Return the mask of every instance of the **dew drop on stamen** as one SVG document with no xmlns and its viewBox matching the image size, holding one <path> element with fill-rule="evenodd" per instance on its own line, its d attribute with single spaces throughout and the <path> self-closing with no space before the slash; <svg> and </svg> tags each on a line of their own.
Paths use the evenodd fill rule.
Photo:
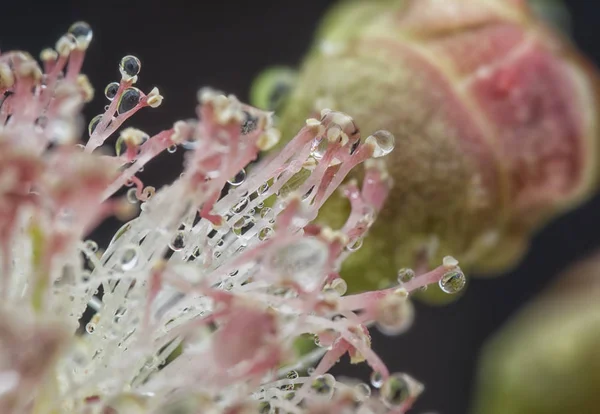
<svg viewBox="0 0 600 414">
<path fill-rule="evenodd" d="M 105 96 L 109 101 L 113 101 L 117 94 L 119 87 L 119 83 L 117 82 L 111 82 L 111 83 L 107 85 L 104 91 L 105 95 Z"/>
<path fill-rule="evenodd" d="M 466 278 L 463 272 L 458 267 L 445 273 L 439 281 L 439 286 L 444 293 L 450 294 L 454 294 L 462 290 L 466 283 Z"/>
<path fill-rule="evenodd" d="M 167 148 L 167 152 L 171 153 L 171 154 L 176 152 L 177 150 L 177 145 L 172 145 Z"/>
<path fill-rule="evenodd" d="M 133 204 L 137 204 L 138 202 L 137 193 L 137 189 L 135 188 L 130 188 L 127 190 L 126 197 L 129 203 Z"/>
<path fill-rule="evenodd" d="M 384 382 L 381 388 L 380 395 L 383 402 L 389 407 L 397 407 L 403 404 L 410 396 L 410 389 L 408 381 L 406 379 L 405 375 L 401 374 L 391 374 Z"/>
<path fill-rule="evenodd" d="M 270 238 L 274 233 L 273 229 L 269 227 L 265 227 L 259 231 L 258 236 L 259 240 L 264 241 Z"/>
<path fill-rule="evenodd" d="M 395 141 L 394 135 L 389 132 L 384 130 L 379 130 L 381 131 L 377 131 L 367 138 L 366 142 L 374 144 L 374 148 L 373 157 L 377 158 L 382 157 L 390 153 L 394 149 Z"/>
<path fill-rule="evenodd" d="M 119 66 L 120 73 L 125 77 L 133 77 L 139 74 L 141 67 L 141 63 L 137 57 L 131 55 L 127 55 L 121 59 Z"/>
<path fill-rule="evenodd" d="M 141 93 L 139 89 L 135 88 L 127 88 L 123 93 L 119 99 L 117 110 L 117 114 L 122 114 L 130 111 L 136 107 L 139 103 L 141 98 Z"/>
<path fill-rule="evenodd" d="M 98 245 L 95 241 L 91 240 L 86 240 L 85 243 L 86 248 L 92 252 L 94 253 L 98 251 Z"/>
<path fill-rule="evenodd" d="M 247 198 L 245 197 L 243 197 L 237 204 L 232 207 L 232 210 L 231 208 L 232 213 L 237 214 L 241 213 L 248 205 L 249 202 Z"/>
<path fill-rule="evenodd" d="M 102 119 L 103 115 L 101 114 L 99 115 L 97 115 L 93 118 L 92 119 L 88 125 L 88 132 L 90 136 L 92 135 L 97 126 L 100 122 Z"/>
<path fill-rule="evenodd" d="M 362 238 L 356 238 L 358 239 L 351 240 L 346 246 L 346 250 L 352 252 L 359 250 L 362 247 L 363 243 L 363 242 Z"/>
<path fill-rule="evenodd" d="M 68 33 L 72 35 L 76 39 L 79 44 L 88 45 L 92 40 L 93 36 L 93 32 L 89 24 L 83 21 L 79 21 L 71 25 L 69 29 L 68 28 Z"/>
<path fill-rule="evenodd" d="M 264 183 L 264 184 L 260 186 L 257 190 L 257 193 L 260 195 L 262 195 L 266 193 L 269 189 L 269 185 L 268 183 Z"/>
<path fill-rule="evenodd" d="M 246 173 L 245 169 L 241 169 L 235 176 L 227 181 L 230 185 L 234 186 L 238 186 L 242 184 L 245 181 L 246 177 Z"/>
<path fill-rule="evenodd" d="M 328 142 L 326 138 L 322 137 L 323 138 L 315 138 L 311 150 L 311 154 L 315 159 L 319 160 L 323 158 L 327 150 L 328 144 Z"/>
<path fill-rule="evenodd" d="M 370 376 L 370 381 L 372 386 L 377 389 L 381 388 L 383 384 L 383 376 L 380 372 L 374 371 L 373 371 Z"/>
<path fill-rule="evenodd" d="M 92 322 L 90 322 L 86 324 L 86 328 L 85 328 L 87 333 L 89 334 L 93 334 L 95 332 L 96 328 L 96 324 Z"/>
<path fill-rule="evenodd" d="M 340 296 L 343 296 L 347 291 L 348 286 L 345 280 L 341 278 L 338 278 L 331 282 L 331 288 L 337 292 Z"/>
<path fill-rule="evenodd" d="M 176 233 L 169 244 L 169 246 L 172 250 L 176 251 L 180 251 L 184 249 L 185 247 L 185 234 L 181 231 Z"/>
<path fill-rule="evenodd" d="M 415 278 L 415 272 L 411 269 L 407 268 L 403 268 L 398 271 L 397 278 L 399 284 L 406 283 Z"/>
<path fill-rule="evenodd" d="M 268 207 L 265 207 L 260 210 L 260 217 L 262 218 L 266 218 L 272 211 L 272 209 Z"/>
<path fill-rule="evenodd" d="M 124 248 L 121 254 L 120 261 L 120 265 L 122 270 L 127 271 L 134 269 L 137 265 L 139 260 L 139 246 L 131 245 Z"/>
<path fill-rule="evenodd" d="M 311 390 L 321 397 L 330 398 L 333 394 L 335 387 L 336 381 L 334 377 L 330 374 L 325 374 L 319 376 L 315 378 L 311 384 Z"/>
</svg>

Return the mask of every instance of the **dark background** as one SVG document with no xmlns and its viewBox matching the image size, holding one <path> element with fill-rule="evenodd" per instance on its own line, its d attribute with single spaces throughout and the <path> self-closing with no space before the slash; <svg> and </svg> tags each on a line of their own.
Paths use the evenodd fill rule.
<svg viewBox="0 0 600 414">
<path fill-rule="evenodd" d="M 44 47 L 53 46 L 57 38 L 76 20 L 87 20 L 94 28 L 94 39 L 84 67 L 98 93 L 86 111 L 87 119 L 101 112 L 105 102 L 102 91 L 105 85 L 118 79 L 118 62 L 126 53 L 140 57 L 143 65 L 139 85 L 145 92 L 158 85 L 166 100 L 157 110 L 146 110 L 135 116 L 135 125 L 153 133 L 171 126 L 174 120 L 193 116 L 197 88 L 208 85 L 232 93 L 246 101 L 251 80 L 265 67 L 275 64 L 296 65 L 308 48 L 319 17 L 333 1 L 174 1 L 147 0 L 139 1 L 9 1 L 0 0 L 0 50 L 23 49 L 35 55 Z M 478 353 L 485 340 L 572 261 L 585 256 L 600 245 L 600 197 L 596 197 L 578 210 L 553 222 L 535 237 L 531 250 L 519 268 L 501 278 L 489 280 L 474 279 L 464 297 L 455 304 L 440 309 L 418 305 L 416 323 L 406 335 L 396 338 L 386 338 L 374 332 L 374 347 L 389 364 L 392 371 L 406 371 L 424 382 L 427 388 L 414 412 L 432 411 L 450 414 L 466 413 L 471 395 Z M 572 14 L 574 40 L 596 63 L 600 62 L 600 3 L 595 0 L 570 0 L 567 4 Z M 170 181 L 178 175 L 181 150 L 175 154 L 162 156 L 157 167 L 148 169 L 147 180 L 155 185 Z M 97 237 L 101 243 L 115 223 L 108 223 Z M 364 367 L 353 367 L 352 372 L 366 377 L 370 371 Z"/>
</svg>

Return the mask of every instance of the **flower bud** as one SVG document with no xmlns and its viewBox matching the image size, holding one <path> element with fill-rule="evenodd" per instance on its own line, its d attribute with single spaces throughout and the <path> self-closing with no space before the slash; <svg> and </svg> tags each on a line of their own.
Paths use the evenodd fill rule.
<svg viewBox="0 0 600 414">
<path fill-rule="evenodd" d="M 408 0 L 404 1 L 342 2 L 325 17 L 314 48 L 306 59 L 279 117 L 283 132 L 299 128 L 309 112 L 317 113 L 325 106 L 352 114 L 365 137 L 382 128 L 395 135 L 395 150 L 385 159 L 394 185 L 382 214 L 359 252 L 346 261 L 342 273 L 354 290 L 377 286 L 394 277 L 396 268 L 430 268 L 448 254 L 458 257 L 467 272 L 495 273 L 514 266 L 526 251 L 532 233 L 550 219 L 582 202 L 597 185 L 597 76 L 588 62 L 560 35 L 533 13 L 524 0 L 507 1 L 459 0 Z M 334 222 L 347 211 L 347 200 L 331 200 L 320 217 Z"/>
</svg>

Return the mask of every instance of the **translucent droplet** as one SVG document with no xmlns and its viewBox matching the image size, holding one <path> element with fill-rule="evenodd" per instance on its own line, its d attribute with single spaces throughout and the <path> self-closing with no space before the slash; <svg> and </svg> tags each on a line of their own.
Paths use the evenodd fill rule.
<svg viewBox="0 0 600 414">
<path fill-rule="evenodd" d="M 415 278 L 415 272 L 411 269 L 407 268 L 403 268 L 398 271 L 397 276 L 398 283 L 403 284 L 401 283 L 406 283 Z"/>
<path fill-rule="evenodd" d="M 267 265 L 273 273 L 285 277 L 289 277 L 304 289 L 310 291 L 320 288 L 322 282 L 325 274 L 325 268 L 329 255 L 329 250 L 327 245 L 318 239 L 313 237 L 303 237 L 302 239 L 285 245 L 274 251 L 268 259 Z"/>
<path fill-rule="evenodd" d="M 131 87 L 125 90 L 119 99 L 117 110 L 117 114 L 122 114 L 127 112 L 133 109 L 137 106 L 139 102 L 141 97 L 141 93 L 139 89 Z"/>
<path fill-rule="evenodd" d="M 262 185 L 257 189 L 257 193 L 260 195 L 264 194 L 265 193 L 269 190 L 269 185 L 270 184 L 266 183 Z"/>
<path fill-rule="evenodd" d="M 331 288 L 335 290 L 339 296 L 343 296 L 347 291 L 348 286 L 344 279 L 340 278 L 336 278 L 331 284 Z"/>
<path fill-rule="evenodd" d="M 175 153 L 177 150 L 177 145 L 172 145 L 168 147 L 167 150 L 170 153 Z"/>
<path fill-rule="evenodd" d="M 298 372 L 294 370 L 287 372 L 287 378 L 290 379 L 297 379 L 299 376 Z"/>
<path fill-rule="evenodd" d="M 366 143 L 374 145 L 373 157 L 377 158 L 382 157 L 388 154 L 393 150 L 395 143 L 395 139 L 393 135 L 389 131 L 381 130 L 374 133 L 366 139 Z"/>
<path fill-rule="evenodd" d="M 184 249 L 185 247 L 185 234 L 181 231 L 176 233 L 169 244 L 169 246 L 172 250 L 176 251 L 180 251 Z"/>
<path fill-rule="evenodd" d="M 133 269 L 137 266 L 139 259 L 139 246 L 131 245 L 124 248 L 121 254 L 120 260 L 121 270 L 128 271 Z"/>
<path fill-rule="evenodd" d="M 326 330 L 318 333 L 315 337 L 314 341 L 317 346 L 324 348 L 331 349 L 333 345 L 339 337 L 339 334 L 335 330 L 331 329 L 326 329 Z"/>
<path fill-rule="evenodd" d="M 313 144 L 311 150 L 311 154 L 315 159 L 319 160 L 323 158 L 327 150 L 328 146 L 328 144 L 327 139 L 323 137 L 324 138 L 318 138 L 313 141 Z"/>
<path fill-rule="evenodd" d="M 127 201 L 133 204 L 137 204 L 138 200 L 136 193 L 137 193 L 137 189 L 135 188 L 129 188 L 126 194 Z"/>
<path fill-rule="evenodd" d="M 357 238 L 355 239 L 350 241 L 346 246 L 346 250 L 353 252 L 358 250 L 362 247 L 363 243 L 363 239 L 361 238 Z"/>
<path fill-rule="evenodd" d="M 228 183 L 233 186 L 238 186 L 242 184 L 245 181 L 246 177 L 246 173 L 245 169 L 242 169 L 232 178 L 228 180 Z"/>
<path fill-rule="evenodd" d="M 96 115 L 90 122 L 88 125 L 88 132 L 90 136 L 91 136 L 102 119 L 103 115 L 101 113 L 100 115 Z"/>
<path fill-rule="evenodd" d="M 111 101 L 116 97 L 119 87 L 119 83 L 117 82 L 113 82 L 109 84 L 106 87 L 104 92 L 106 97 L 109 101 Z"/>
<path fill-rule="evenodd" d="M 141 69 L 141 63 L 137 57 L 131 55 L 127 55 L 121 59 L 119 66 L 120 73 L 126 78 L 130 78 L 138 75 Z"/>
<path fill-rule="evenodd" d="M 69 29 L 68 28 L 68 33 L 74 36 L 78 44 L 78 45 L 87 46 L 92 40 L 93 36 L 93 32 L 89 24 L 83 21 L 79 21 L 71 25 Z"/>
<path fill-rule="evenodd" d="M 92 334 L 95 332 L 96 328 L 96 324 L 92 322 L 90 322 L 86 324 L 86 331 L 88 334 Z"/>
<path fill-rule="evenodd" d="M 85 243 L 86 248 L 92 252 L 94 252 L 94 253 L 98 251 L 98 245 L 95 241 L 91 240 L 86 240 Z"/>
<path fill-rule="evenodd" d="M 382 385 L 380 394 L 383 401 L 388 407 L 397 407 L 403 404 L 410 396 L 410 389 L 409 384 L 404 374 L 392 374 Z"/>
<path fill-rule="evenodd" d="M 234 231 L 237 235 L 241 234 L 241 231 L 247 223 L 246 217 L 244 216 L 240 218 L 235 222 L 234 223 L 232 227 Z"/>
<path fill-rule="evenodd" d="M 259 240 L 263 241 L 268 239 L 269 238 L 274 234 L 274 230 L 273 229 L 269 227 L 265 227 L 259 231 L 258 236 Z"/>
<path fill-rule="evenodd" d="M 315 378 L 311 384 L 311 389 L 318 395 L 322 397 L 329 398 L 333 395 L 334 390 L 336 382 L 335 378 L 330 374 L 325 374 L 319 376 Z"/>
<path fill-rule="evenodd" d="M 445 273 L 439 281 L 439 288 L 446 293 L 450 294 L 454 294 L 458 292 L 463 289 L 466 283 L 466 278 L 463 272 L 458 267 Z"/>
<path fill-rule="evenodd" d="M 231 211 L 235 214 L 239 214 L 244 211 L 244 210 L 248 205 L 249 201 L 248 198 L 244 197 L 235 205 L 233 206 Z"/>
<path fill-rule="evenodd" d="M 371 394 L 371 388 L 365 383 L 359 383 L 354 387 L 354 391 L 358 401 L 363 401 L 369 398 Z"/>
<path fill-rule="evenodd" d="M 268 207 L 264 207 L 266 208 L 262 208 L 260 212 L 260 217 L 262 218 L 266 218 L 272 211 L 272 209 Z"/>
<path fill-rule="evenodd" d="M 371 385 L 375 388 L 380 389 L 383 384 L 383 376 L 380 372 L 374 371 L 371 374 L 370 379 Z"/>
</svg>

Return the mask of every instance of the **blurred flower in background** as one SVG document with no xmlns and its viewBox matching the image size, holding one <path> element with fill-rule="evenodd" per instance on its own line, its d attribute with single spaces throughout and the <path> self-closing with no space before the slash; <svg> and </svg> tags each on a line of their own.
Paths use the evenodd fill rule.
<svg viewBox="0 0 600 414">
<path fill-rule="evenodd" d="M 478 375 L 478 382 L 472 414 L 540 414 L 595 413 L 600 409 L 600 253 L 596 254 L 562 273 L 557 281 L 538 298 L 529 304 L 492 338 L 484 350 Z"/>
</svg>

